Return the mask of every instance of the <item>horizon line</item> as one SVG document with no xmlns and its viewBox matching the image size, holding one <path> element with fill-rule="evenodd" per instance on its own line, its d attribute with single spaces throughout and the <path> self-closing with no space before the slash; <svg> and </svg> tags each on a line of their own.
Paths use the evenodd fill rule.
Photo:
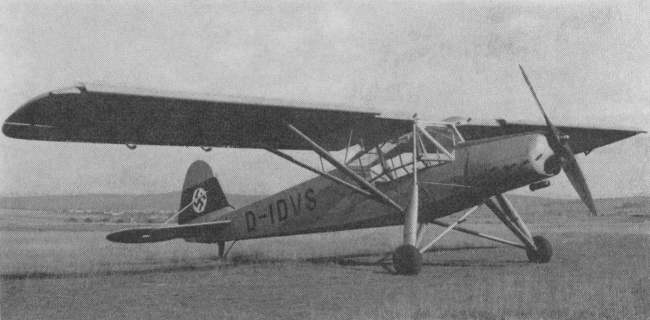
<svg viewBox="0 0 650 320">
<path fill-rule="evenodd" d="M 102 192 L 74 193 L 50 194 L 34 194 L 30 195 L 22 194 L 4 194 L 0 193 L 0 198 L 13 198 L 36 197 L 55 197 L 78 196 L 149 196 L 173 193 L 182 193 L 182 191 L 161 191 L 163 192 L 141 193 L 124 193 Z M 509 195 L 528 197 L 549 199 L 572 200 L 580 200 L 579 196 L 568 196 L 570 197 L 559 195 L 555 196 L 535 195 L 516 193 L 509 193 Z M 650 193 L 638 193 L 636 194 L 600 197 L 594 198 L 596 200 L 617 199 L 637 197 L 650 197 Z M 274 194 L 257 194 L 231 193 L 225 192 L 226 195 L 235 196 L 266 197 L 272 196 Z"/>
</svg>

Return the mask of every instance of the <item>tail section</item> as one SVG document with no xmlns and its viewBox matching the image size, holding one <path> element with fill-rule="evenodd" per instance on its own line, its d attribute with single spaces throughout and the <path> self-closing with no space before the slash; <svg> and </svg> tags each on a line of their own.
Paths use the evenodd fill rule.
<svg viewBox="0 0 650 320">
<path fill-rule="evenodd" d="M 183 186 L 181 198 L 180 209 L 183 210 L 178 216 L 178 224 L 185 224 L 198 217 L 216 210 L 230 206 L 217 179 L 214 175 L 212 170 L 206 162 L 198 160 L 194 162 L 188 169 Z"/>
</svg>

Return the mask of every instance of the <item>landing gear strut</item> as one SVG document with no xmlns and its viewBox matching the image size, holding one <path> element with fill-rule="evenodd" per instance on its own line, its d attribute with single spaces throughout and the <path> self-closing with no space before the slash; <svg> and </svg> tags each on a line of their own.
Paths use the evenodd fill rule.
<svg viewBox="0 0 650 320">
<path fill-rule="evenodd" d="M 550 242 L 545 238 L 541 236 L 533 236 L 520 218 L 517 212 L 507 198 L 502 194 L 498 194 L 493 198 L 487 199 L 486 204 L 501 221 L 512 231 L 514 235 L 518 237 L 525 246 L 526 254 L 530 262 L 537 263 L 548 263 L 552 256 L 552 248 Z"/>
<path fill-rule="evenodd" d="M 417 243 L 418 216 L 419 198 L 419 190 L 417 178 L 417 132 L 417 120 L 414 118 L 413 131 L 413 162 L 412 166 L 413 174 L 413 181 L 410 205 L 404 213 L 404 228 L 403 232 L 404 240 L 404 244 L 398 247 L 393 254 L 393 265 L 397 274 L 408 275 L 415 275 L 420 272 L 422 264 L 422 256 L 420 250 L 416 247 Z"/>
<path fill-rule="evenodd" d="M 223 258 L 225 254 L 225 242 L 221 241 L 219 241 L 218 243 L 217 241 L 218 249 L 218 254 L 220 258 Z"/>
<path fill-rule="evenodd" d="M 492 198 L 486 199 L 484 203 L 513 233 L 522 243 L 517 243 L 484 234 L 458 226 L 462 222 L 466 221 L 467 217 L 479 207 L 477 206 L 470 209 L 456 221 L 451 224 L 435 221 L 431 223 L 447 228 L 441 234 L 426 245 L 419 247 L 426 225 L 420 225 L 419 229 L 416 222 L 417 210 L 413 210 L 418 204 L 417 196 L 414 189 L 414 196 L 411 200 L 411 205 L 405 213 L 404 244 L 400 246 L 393 252 L 392 257 L 393 266 L 397 274 L 406 275 L 415 275 L 421 271 L 422 261 L 422 253 L 426 252 L 430 247 L 444 236 L 449 231 L 454 230 L 523 249 L 531 263 L 548 263 L 552 256 L 552 247 L 549 241 L 543 236 L 533 236 L 525 225 L 512 205 L 504 195 L 499 194 Z"/>
</svg>

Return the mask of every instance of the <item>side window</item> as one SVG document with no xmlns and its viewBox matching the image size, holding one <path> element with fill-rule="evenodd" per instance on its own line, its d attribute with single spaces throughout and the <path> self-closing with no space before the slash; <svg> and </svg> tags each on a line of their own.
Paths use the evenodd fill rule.
<svg viewBox="0 0 650 320">
<path fill-rule="evenodd" d="M 413 155 L 413 134 L 412 132 L 378 145 L 373 148 L 359 154 L 346 163 L 350 169 L 370 182 L 377 181 L 385 182 L 412 173 Z M 447 124 L 431 124 L 424 127 L 426 135 L 418 131 L 418 142 L 419 155 L 416 166 L 420 168 L 442 165 L 454 160 L 454 146 L 462 140 L 455 129 Z M 439 150 L 436 143 L 446 150 Z M 435 144 L 430 138 L 436 141 Z"/>
<path fill-rule="evenodd" d="M 456 144 L 460 141 L 456 134 L 456 132 L 454 129 L 447 126 L 426 126 L 425 128 L 428 134 L 429 134 L 449 152 L 452 152 Z M 427 139 L 422 139 L 425 143 L 426 153 L 432 153 L 439 152 L 436 147 L 432 142 Z"/>
</svg>

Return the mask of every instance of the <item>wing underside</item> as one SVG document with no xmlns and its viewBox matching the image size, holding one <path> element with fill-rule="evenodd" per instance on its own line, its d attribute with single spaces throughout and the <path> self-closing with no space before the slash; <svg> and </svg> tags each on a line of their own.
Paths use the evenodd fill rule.
<svg viewBox="0 0 650 320">
<path fill-rule="evenodd" d="M 569 143 L 574 154 L 583 153 L 588 153 L 595 149 L 627 138 L 646 131 L 635 128 L 607 128 L 576 125 L 558 125 L 557 127 L 563 135 L 569 136 Z M 505 135 L 535 132 L 546 134 L 547 131 L 545 123 L 517 122 L 507 122 L 501 118 L 497 120 L 472 122 L 458 125 L 457 128 L 467 141 L 496 137 Z"/>
<path fill-rule="evenodd" d="M 365 144 L 373 145 L 407 132 L 411 126 L 410 122 L 400 119 L 385 119 L 378 117 L 380 113 L 365 111 L 354 111 L 341 106 L 327 106 L 302 103 L 230 96 L 207 96 L 127 90 L 87 85 L 80 86 L 50 92 L 29 101 L 6 120 L 2 131 L 9 137 L 34 140 L 151 145 L 291 149 L 295 150 L 308 149 L 309 145 L 287 129 L 286 124 L 290 123 L 312 138 L 326 150 L 339 150 L 345 148 L 352 134 L 357 142 L 363 140 Z"/>
<path fill-rule="evenodd" d="M 251 148 L 266 148 L 292 150 L 310 150 L 310 145 L 287 128 L 287 124 L 293 125 L 326 150 L 341 150 L 351 143 L 372 147 L 400 136 L 411 131 L 412 117 L 390 116 L 372 111 L 362 111 L 347 107 L 244 97 L 169 93 L 162 93 L 143 90 L 122 89 L 81 83 L 75 87 L 53 91 L 30 100 L 10 116 L 3 125 L 3 133 L 9 137 L 33 140 L 149 145 Z M 575 153 L 589 152 L 596 148 L 634 135 L 644 131 L 636 129 L 618 128 L 600 128 L 581 126 L 559 126 L 563 134 L 570 136 L 570 144 Z M 458 129 L 467 141 L 528 132 L 546 132 L 545 123 L 508 123 L 502 120 L 484 122 L 475 121 L 457 125 Z"/>
</svg>

